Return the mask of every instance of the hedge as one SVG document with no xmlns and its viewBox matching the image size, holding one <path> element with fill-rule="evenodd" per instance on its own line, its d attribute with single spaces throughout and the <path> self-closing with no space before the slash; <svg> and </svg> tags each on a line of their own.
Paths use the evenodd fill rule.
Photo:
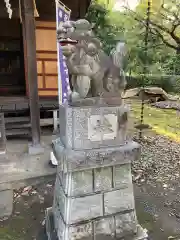
<svg viewBox="0 0 180 240">
<path fill-rule="evenodd" d="M 180 76 L 164 76 L 158 75 L 144 76 L 138 75 L 140 76 L 126 76 L 127 84 L 127 89 L 139 87 L 148 86 L 155 86 L 159 87 L 163 89 L 167 92 L 171 92 L 180 93 Z"/>
</svg>

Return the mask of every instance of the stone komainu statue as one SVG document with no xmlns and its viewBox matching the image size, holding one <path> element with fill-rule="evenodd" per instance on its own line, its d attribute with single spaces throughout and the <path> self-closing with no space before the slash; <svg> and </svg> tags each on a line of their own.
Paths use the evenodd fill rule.
<svg viewBox="0 0 180 240">
<path fill-rule="evenodd" d="M 91 24 L 86 20 L 82 19 L 77 21 L 69 21 L 60 24 L 57 34 L 59 43 L 61 44 L 63 53 L 66 58 L 67 66 L 69 71 L 72 90 L 71 97 L 72 101 L 79 98 L 96 97 L 111 97 L 116 96 L 120 97 L 126 85 L 126 82 L 124 72 L 122 68 L 122 62 L 125 55 L 125 48 L 122 43 L 118 43 L 115 49 L 112 50 L 110 56 L 106 55 L 102 49 L 101 42 L 95 37 L 93 33 Z"/>
</svg>

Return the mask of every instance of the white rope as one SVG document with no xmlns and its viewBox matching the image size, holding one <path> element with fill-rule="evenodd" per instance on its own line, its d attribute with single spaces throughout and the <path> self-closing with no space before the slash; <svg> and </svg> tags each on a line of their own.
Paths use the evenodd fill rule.
<svg viewBox="0 0 180 240">
<path fill-rule="evenodd" d="M 10 0 L 4 0 L 4 1 L 6 5 L 7 12 L 9 16 L 10 20 L 12 17 L 12 11 L 13 13 L 10 2 L 8 1 Z"/>
<path fill-rule="evenodd" d="M 34 17 L 39 17 L 39 15 L 36 5 L 36 0 L 33 0 L 34 8 Z"/>
</svg>

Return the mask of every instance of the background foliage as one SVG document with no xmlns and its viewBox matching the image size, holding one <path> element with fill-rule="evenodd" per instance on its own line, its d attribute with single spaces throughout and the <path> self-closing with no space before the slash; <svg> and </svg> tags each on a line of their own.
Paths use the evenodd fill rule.
<svg viewBox="0 0 180 240">
<path fill-rule="evenodd" d="M 93 0 L 87 15 L 87 19 L 94 24 L 94 32 L 99 37 L 103 44 L 105 50 L 108 54 L 115 45 L 117 40 L 125 40 L 128 50 L 127 63 L 126 61 L 125 71 L 128 76 L 128 87 L 141 86 L 142 84 L 149 85 L 156 85 L 162 87 L 167 91 L 171 91 L 180 92 L 180 13 L 180 4 L 179 0 L 156 0 L 152 1 L 151 7 L 150 26 L 148 42 L 148 57 L 147 61 L 148 65 L 147 72 L 147 77 L 144 81 L 142 77 L 145 60 L 144 47 L 145 25 L 147 6 L 147 0 L 141 0 L 136 9 L 132 10 L 126 6 L 120 11 L 112 9 L 116 1 L 113 0 Z"/>
</svg>

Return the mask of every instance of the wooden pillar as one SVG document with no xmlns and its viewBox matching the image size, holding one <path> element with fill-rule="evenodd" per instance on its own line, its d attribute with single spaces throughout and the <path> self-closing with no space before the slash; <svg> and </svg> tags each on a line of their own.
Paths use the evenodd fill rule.
<svg viewBox="0 0 180 240">
<path fill-rule="evenodd" d="M 27 82 L 29 100 L 30 108 L 31 123 L 32 135 L 32 145 L 35 146 L 40 144 L 40 119 L 39 100 L 38 93 L 37 72 L 36 47 L 35 23 L 34 13 L 34 9 L 33 0 L 21 0 L 21 12 L 22 16 L 23 32 L 24 37 L 25 57 L 25 66 Z"/>
</svg>

